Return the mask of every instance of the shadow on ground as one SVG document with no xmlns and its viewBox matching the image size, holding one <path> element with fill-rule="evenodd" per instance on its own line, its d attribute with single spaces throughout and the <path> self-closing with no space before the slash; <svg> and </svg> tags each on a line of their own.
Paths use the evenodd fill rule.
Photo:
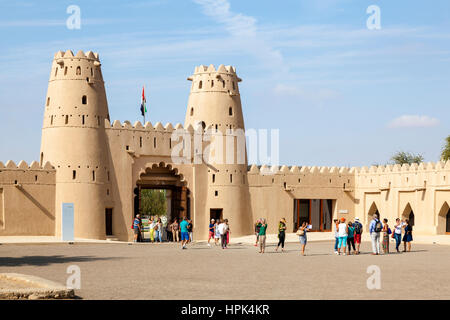
<svg viewBox="0 0 450 320">
<path fill-rule="evenodd" d="M 33 256 L 11 257 L 0 257 L 0 266 L 5 267 L 30 266 L 45 266 L 53 264 L 62 264 L 72 262 L 86 262 L 103 260 L 120 259 L 120 257 L 116 258 L 108 258 L 89 256 L 72 256 L 54 255 L 52 256 Z"/>
</svg>

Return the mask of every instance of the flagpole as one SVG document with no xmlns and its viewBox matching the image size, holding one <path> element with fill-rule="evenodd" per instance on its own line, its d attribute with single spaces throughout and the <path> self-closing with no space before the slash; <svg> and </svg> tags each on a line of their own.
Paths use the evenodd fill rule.
<svg viewBox="0 0 450 320">
<path fill-rule="evenodd" d="M 146 101 L 144 99 L 143 104 L 143 124 L 145 128 L 145 105 Z M 143 86 L 143 91 L 144 93 L 145 86 Z"/>
</svg>

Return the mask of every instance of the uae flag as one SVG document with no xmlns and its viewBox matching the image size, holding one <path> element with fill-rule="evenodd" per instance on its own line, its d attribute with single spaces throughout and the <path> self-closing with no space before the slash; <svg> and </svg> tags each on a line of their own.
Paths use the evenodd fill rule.
<svg viewBox="0 0 450 320">
<path fill-rule="evenodd" d="M 144 88 L 143 86 L 142 93 L 141 104 L 140 108 L 142 116 L 146 117 L 145 116 L 145 113 L 147 113 L 146 102 L 145 94 L 144 92 Z"/>
</svg>

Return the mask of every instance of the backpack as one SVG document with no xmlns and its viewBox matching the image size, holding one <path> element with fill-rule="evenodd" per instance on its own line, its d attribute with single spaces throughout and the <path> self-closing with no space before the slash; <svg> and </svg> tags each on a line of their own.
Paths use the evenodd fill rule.
<svg viewBox="0 0 450 320">
<path fill-rule="evenodd" d="M 375 232 L 381 232 L 382 228 L 382 225 L 380 221 L 378 220 L 377 219 L 375 226 Z"/>
<path fill-rule="evenodd" d="M 361 234 L 362 232 L 362 227 L 361 223 L 357 222 L 355 222 L 354 225 L 354 230 L 355 234 Z"/>
</svg>

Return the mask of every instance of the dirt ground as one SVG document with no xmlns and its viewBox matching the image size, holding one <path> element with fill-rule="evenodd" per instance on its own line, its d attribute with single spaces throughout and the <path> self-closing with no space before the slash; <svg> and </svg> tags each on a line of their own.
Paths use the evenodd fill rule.
<svg viewBox="0 0 450 320">
<path fill-rule="evenodd" d="M 10 272 L 34 275 L 65 284 L 69 276 L 67 270 L 70 265 L 79 266 L 81 273 L 81 288 L 74 291 L 82 299 L 450 299 L 450 246 L 440 245 L 413 245 L 413 252 L 375 256 L 370 255 L 370 243 L 362 243 L 362 254 L 357 256 L 338 256 L 333 253 L 334 241 L 308 242 L 306 256 L 299 255 L 299 244 L 289 243 L 284 253 L 276 252 L 273 244 L 267 247 L 266 253 L 260 255 L 255 246 L 240 244 L 231 245 L 226 251 L 214 246 L 210 248 L 204 243 L 191 244 L 187 250 L 181 250 L 179 245 L 170 243 L 156 244 L 130 244 L 125 243 L 103 244 L 0 244 L 0 273 Z M 368 289 L 367 281 L 373 274 L 366 271 L 371 265 L 380 269 L 380 289 Z"/>
</svg>

